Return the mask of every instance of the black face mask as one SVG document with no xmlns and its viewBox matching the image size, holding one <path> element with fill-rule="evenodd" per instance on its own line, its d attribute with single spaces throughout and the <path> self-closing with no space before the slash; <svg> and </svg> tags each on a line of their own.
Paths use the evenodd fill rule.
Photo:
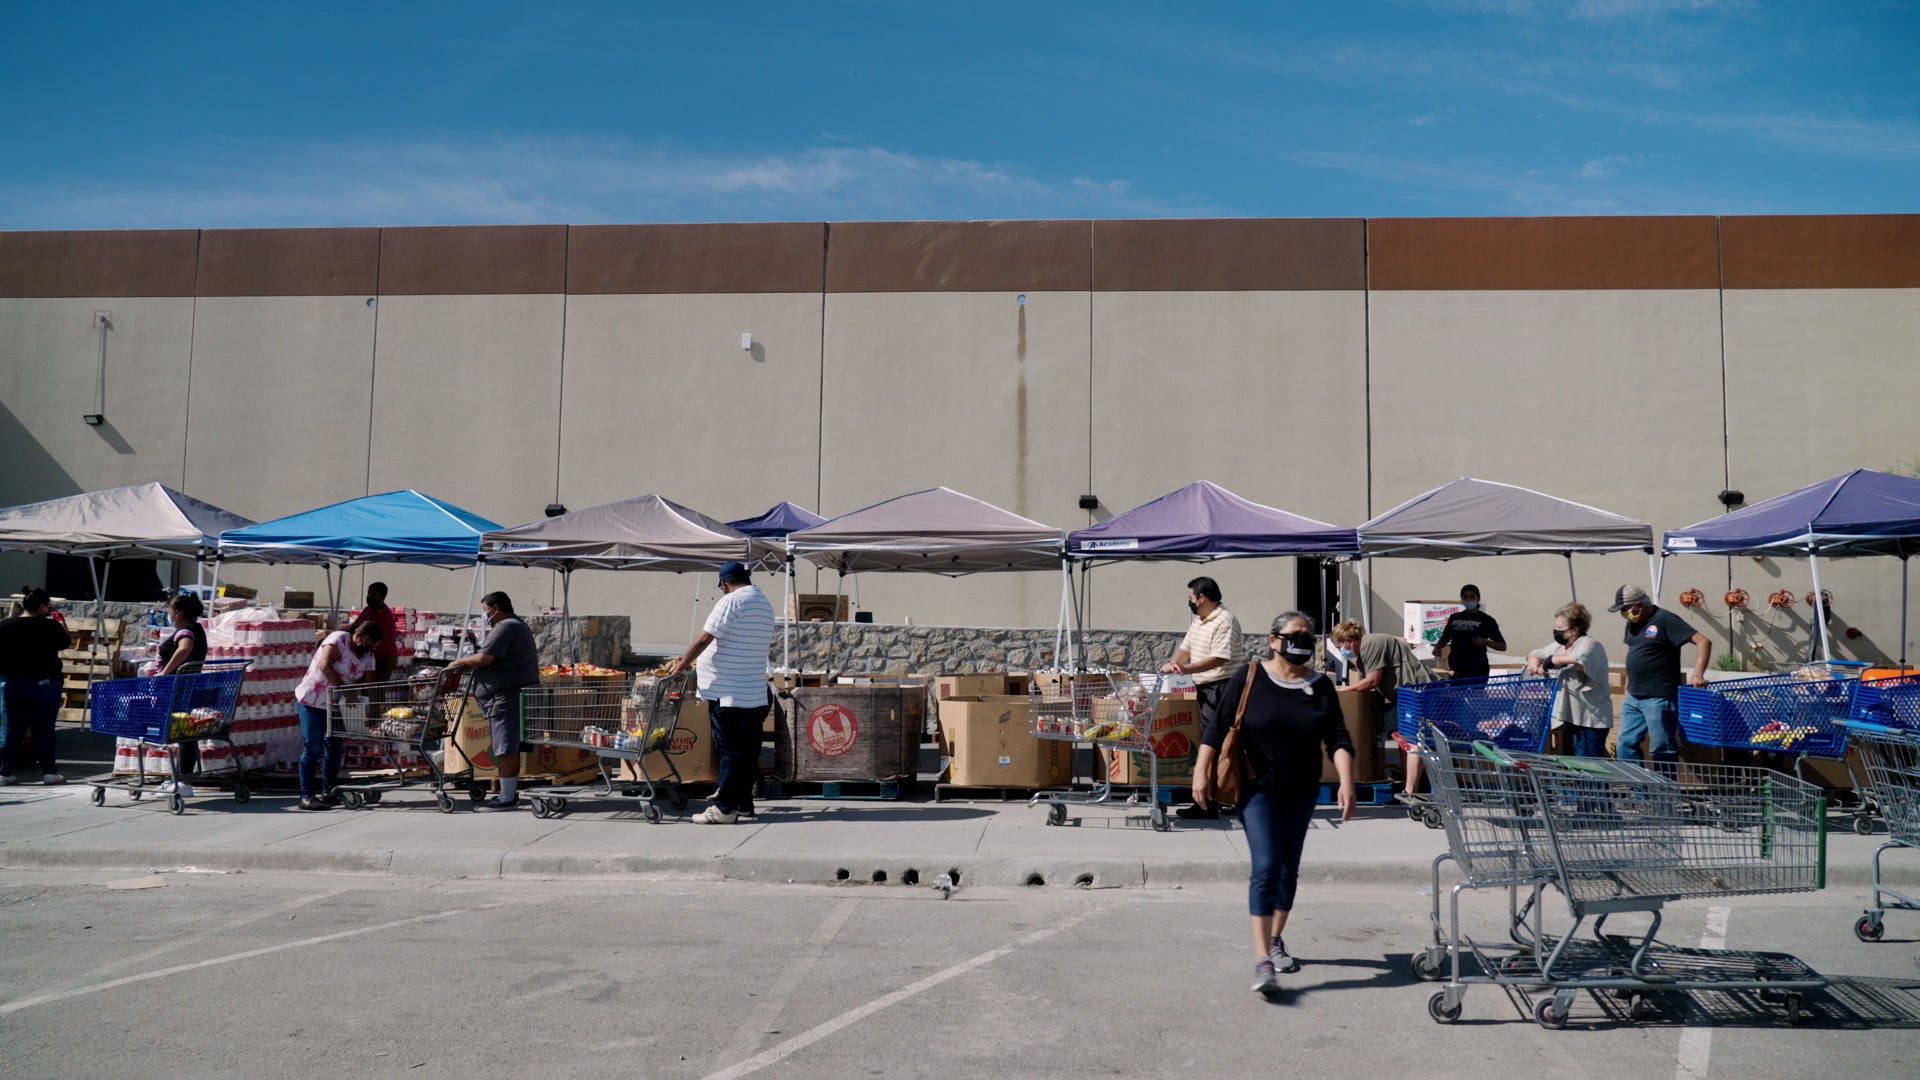
<svg viewBox="0 0 1920 1080">
<path fill-rule="evenodd" d="M 1314 635 L 1305 632 L 1279 637 L 1280 657 L 1291 663 L 1304 666 L 1310 663 L 1314 654 Z"/>
<path fill-rule="evenodd" d="M 1191 601 L 1187 604 L 1192 614 L 1197 615 L 1199 606 L 1197 603 Z"/>
<path fill-rule="evenodd" d="M 1567 642 L 1566 632 L 1557 629 L 1552 632 L 1552 637 L 1556 644 L 1564 646 Z"/>
</svg>

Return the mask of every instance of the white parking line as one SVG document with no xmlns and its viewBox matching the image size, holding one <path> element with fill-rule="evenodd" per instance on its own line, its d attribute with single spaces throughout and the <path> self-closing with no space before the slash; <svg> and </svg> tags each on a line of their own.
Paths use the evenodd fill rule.
<svg viewBox="0 0 1920 1080">
<path fill-rule="evenodd" d="M 1083 910 L 1053 925 L 1030 933 L 1010 943 L 971 958 L 848 1011 L 744 1061 L 708 1075 L 702 1080 L 735 1080 L 765 1068 L 872 1015 L 952 979 L 992 963 L 1022 947 L 1055 935 L 1102 911 L 1104 906 Z"/>
<path fill-rule="evenodd" d="M 491 904 L 469 909 L 448 910 L 246 951 L 107 981 L 73 989 L 7 1003 L 0 1006 L 0 1017 L 32 1007 L 145 981 L 172 976 L 210 967 L 271 954 L 340 940 L 417 923 L 448 918 L 476 910 L 483 910 L 500 905 Z"/>
<path fill-rule="evenodd" d="M 839 901 L 809 939 L 804 952 L 794 961 L 774 984 L 763 991 L 761 1000 L 740 1023 L 733 1037 L 717 1059 L 721 1061 L 741 1060 L 754 1053 L 797 989 L 861 903 L 856 897 Z"/>
<path fill-rule="evenodd" d="M 1711 1016 L 1702 1016 L 1696 1025 L 1690 1025 L 1682 1031 L 1677 1048 L 1676 1080 L 1703 1080 L 1708 1076 L 1712 1037 Z M 1721 949 L 1725 947 L 1730 908 L 1714 907 L 1707 910 L 1706 929 L 1699 946 L 1704 949 Z"/>
</svg>

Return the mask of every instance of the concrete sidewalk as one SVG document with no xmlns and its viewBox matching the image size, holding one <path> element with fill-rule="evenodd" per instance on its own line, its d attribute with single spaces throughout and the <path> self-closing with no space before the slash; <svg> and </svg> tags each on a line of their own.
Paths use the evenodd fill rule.
<svg viewBox="0 0 1920 1080">
<path fill-rule="evenodd" d="M 1245 881 L 1248 865 L 1243 833 L 1234 821 L 1180 823 L 1168 834 L 1148 829 L 1143 807 L 1073 806 L 1066 826 L 1047 827 L 1044 810 L 1016 803 L 765 800 L 758 816 L 727 827 L 689 821 L 704 800 L 649 825 L 637 799 L 576 799 L 564 817 L 540 819 L 527 812 L 475 813 L 464 799 L 453 814 L 441 814 L 422 788 L 391 793 L 376 807 L 318 813 L 297 811 L 292 795 L 258 794 L 243 805 L 209 787 L 177 817 L 151 795 L 136 803 L 124 791 L 108 790 L 104 806 L 91 806 L 89 786 L 0 788 L 0 867 L 130 870 L 191 866 L 206 870 L 341 872 L 455 878 L 544 878 L 636 875 L 677 878 L 812 882 L 902 880 L 910 872 L 924 883 L 957 869 L 963 884 L 1027 884 L 1036 875 L 1045 885 L 1154 886 Z M 1446 849 L 1445 832 L 1422 827 L 1396 808 L 1363 808 L 1346 824 L 1327 808 L 1315 817 L 1302 870 L 1306 881 L 1425 885 L 1433 857 Z M 1829 834 L 1829 887 L 1864 895 L 1874 849 L 1886 838 L 1854 836 L 1842 820 Z M 1920 857 L 1893 851 L 1887 859 L 1888 882 L 1920 887 Z"/>
</svg>

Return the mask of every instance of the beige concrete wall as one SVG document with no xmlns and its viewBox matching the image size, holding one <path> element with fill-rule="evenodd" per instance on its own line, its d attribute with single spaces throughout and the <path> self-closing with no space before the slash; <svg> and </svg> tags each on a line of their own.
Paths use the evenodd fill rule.
<svg viewBox="0 0 1920 1080">
<path fill-rule="evenodd" d="M 1510 482 L 1649 521 L 1658 533 L 1713 514 L 1724 477 L 1717 293 L 1697 290 L 1544 290 L 1495 292 L 1376 291 L 1370 294 L 1373 513 L 1379 514 L 1415 495 L 1464 475 Z M 1453 598 L 1464 581 L 1478 584 L 1513 648 L 1532 648 L 1549 641 L 1552 611 L 1572 594 L 1564 558 L 1541 556 L 1454 561 L 1372 560 L 1376 624 L 1398 625 L 1402 601 Z M 1614 588 L 1625 581 L 1647 584 L 1645 556 L 1581 557 L 1574 568 L 1579 597 L 1591 608 L 1605 609 Z M 1594 623 L 1603 641 L 1619 638 L 1619 619 L 1600 614 Z"/>
<path fill-rule="evenodd" d="M 1088 295 L 1083 292 L 1032 292 L 1022 306 L 1013 292 L 974 293 L 852 293 L 827 296 L 821 442 L 822 512 L 830 516 L 932 486 L 947 486 L 1048 524 L 1066 527 L 1084 518 L 1076 508 L 1088 469 Z M 985 574 L 953 581 L 923 579 L 916 575 L 865 574 L 859 585 L 862 602 L 881 621 L 982 625 L 1054 625 L 1059 611 L 1060 583 L 1054 574 Z"/>
</svg>

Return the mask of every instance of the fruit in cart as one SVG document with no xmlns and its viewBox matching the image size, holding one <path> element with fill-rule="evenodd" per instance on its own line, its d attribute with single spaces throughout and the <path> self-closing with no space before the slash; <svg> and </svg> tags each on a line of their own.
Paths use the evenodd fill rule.
<svg viewBox="0 0 1920 1080">
<path fill-rule="evenodd" d="M 584 676 L 617 676 L 622 674 L 619 670 L 591 664 L 562 664 L 542 666 L 540 673 L 544 676 L 579 677 Z"/>
<path fill-rule="evenodd" d="M 412 708 L 406 707 L 396 707 L 387 710 L 383 715 L 386 719 L 401 720 L 410 720 L 415 718 L 416 714 Z"/>
</svg>

